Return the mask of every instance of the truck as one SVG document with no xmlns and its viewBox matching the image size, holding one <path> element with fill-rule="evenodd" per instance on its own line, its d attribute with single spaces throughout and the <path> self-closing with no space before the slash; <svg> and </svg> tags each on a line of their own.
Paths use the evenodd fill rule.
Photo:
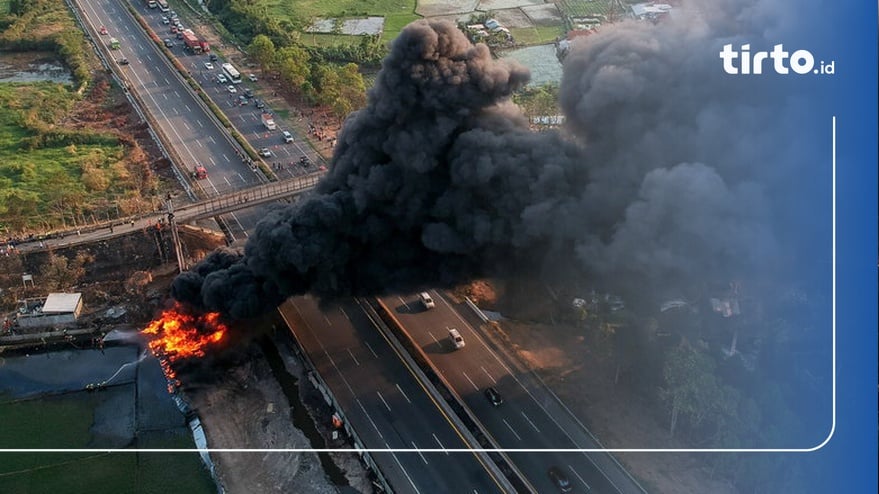
<svg viewBox="0 0 879 494">
<path fill-rule="evenodd" d="M 262 122 L 267 130 L 276 130 L 276 125 L 272 114 L 264 112 L 261 115 Z"/>
<path fill-rule="evenodd" d="M 186 47 L 196 54 L 209 52 L 210 50 L 209 44 L 205 41 L 199 39 L 190 28 L 182 31 L 182 38 Z"/>
</svg>

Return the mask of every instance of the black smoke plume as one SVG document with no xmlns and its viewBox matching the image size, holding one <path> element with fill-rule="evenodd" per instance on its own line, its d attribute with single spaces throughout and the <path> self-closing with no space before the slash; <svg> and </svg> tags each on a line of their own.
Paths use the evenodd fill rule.
<svg viewBox="0 0 879 494">
<path fill-rule="evenodd" d="M 721 1 L 711 13 L 681 10 L 671 19 L 657 25 L 632 21 L 604 27 L 566 57 L 561 103 L 569 125 L 561 132 L 533 132 L 509 96 L 530 77 L 524 67 L 493 60 L 486 46 L 471 44 L 453 24 L 422 20 L 409 25 L 394 42 L 368 98 L 367 108 L 350 115 L 339 138 L 330 172 L 308 199 L 272 212 L 259 224 L 241 254 L 225 250 L 213 253 L 191 271 L 180 275 L 172 286 L 173 297 L 241 319 L 274 307 L 287 296 L 309 292 L 322 297 L 377 294 L 433 286 L 448 286 L 480 276 L 564 269 L 607 279 L 622 277 L 642 285 L 779 268 L 789 247 L 810 228 L 779 227 L 803 215 L 803 195 L 814 193 L 808 179 L 793 187 L 789 179 L 795 168 L 815 161 L 813 145 L 796 137 L 804 117 L 793 97 L 777 92 L 777 77 L 741 82 L 723 74 L 718 54 L 724 42 L 762 42 L 765 26 L 742 34 L 743 24 Z M 741 13 L 740 1 L 730 7 Z"/>
</svg>

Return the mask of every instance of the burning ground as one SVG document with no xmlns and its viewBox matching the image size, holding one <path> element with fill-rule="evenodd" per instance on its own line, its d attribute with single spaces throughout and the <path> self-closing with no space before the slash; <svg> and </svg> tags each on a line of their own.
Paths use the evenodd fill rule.
<svg viewBox="0 0 879 494">
<path fill-rule="evenodd" d="M 723 76 L 717 56 L 723 43 L 752 42 L 789 34 L 792 28 L 770 23 L 769 2 L 754 1 L 745 6 L 720 1 L 698 13 L 686 11 L 661 25 L 628 22 L 610 26 L 591 36 L 566 59 L 561 102 L 569 125 L 563 132 L 533 133 L 508 96 L 528 81 L 527 69 L 493 60 L 486 46 L 472 44 L 451 23 L 420 21 L 408 26 L 394 43 L 364 109 L 350 116 L 339 138 L 330 173 L 309 199 L 275 210 L 259 226 L 242 253 L 220 250 L 174 281 L 172 296 L 205 309 L 245 319 L 273 307 L 287 296 L 309 292 L 319 296 L 368 295 L 433 286 L 450 286 L 479 276 L 533 274 L 549 277 L 565 271 L 614 284 L 668 290 L 704 279 L 724 279 L 756 273 L 772 277 L 815 276 L 803 261 L 814 255 L 807 240 L 823 233 L 824 217 L 817 208 L 827 194 L 818 187 L 826 176 L 816 172 L 824 143 L 800 138 L 817 119 L 806 112 L 801 100 L 774 77 L 742 81 Z"/>
</svg>

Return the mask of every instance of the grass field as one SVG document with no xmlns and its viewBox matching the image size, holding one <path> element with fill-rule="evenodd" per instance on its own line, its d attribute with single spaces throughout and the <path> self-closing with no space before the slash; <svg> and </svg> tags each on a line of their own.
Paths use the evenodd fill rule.
<svg viewBox="0 0 879 494">
<path fill-rule="evenodd" d="M 611 10 L 610 8 L 611 0 L 561 0 L 556 2 L 556 5 L 563 14 L 570 17 L 578 17 L 592 15 L 602 15 L 607 16 Z"/>
<path fill-rule="evenodd" d="M 295 12 L 299 18 L 307 19 L 317 17 L 354 17 L 365 15 L 385 16 L 390 14 L 413 13 L 416 5 L 416 0 L 257 0 L 266 4 L 266 9 L 271 16 L 280 20 L 289 16 L 289 12 Z"/>
<path fill-rule="evenodd" d="M 416 0 L 258 0 L 265 3 L 267 15 L 280 21 L 290 18 L 290 13 L 295 13 L 296 17 L 308 21 L 315 18 L 349 18 L 365 16 L 381 16 L 385 18 L 383 37 L 384 41 L 392 40 L 397 36 L 404 26 L 419 18 L 414 12 Z M 302 38 L 304 43 L 319 45 L 333 42 L 313 40 L 310 35 L 304 34 Z M 351 37 L 344 36 L 345 41 L 350 43 Z"/>
<path fill-rule="evenodd" d="M 131 177 L 125 166 L 125 150 L 113 135 L 65 125 L 65 121 L 80 98 L 69 87 L 54 83 L 42 82 L 31 84 L 0 84 L 0 190 L 0 223 L 19 228 L 34 226 L 59 226 L 65 214 L 70 221 L 72 212 L 86 207 L 93 201 L 121 196 L 134 189 Z"/>
<path fill-rule="evenodd" d="M 532 45 L 544 44 L 554 42 L 559 37 L 563 35 L 562 26 L 538 26 L 530 28 L 510 28 L 510 32 L 517 44 Z"/>
</svg>

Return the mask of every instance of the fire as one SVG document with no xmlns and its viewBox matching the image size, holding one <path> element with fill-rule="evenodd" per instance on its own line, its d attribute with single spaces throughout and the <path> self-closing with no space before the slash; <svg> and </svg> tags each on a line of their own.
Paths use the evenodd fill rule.
<svg viewBox="0 0 879 494">
<path fill-rule="evenodd" d="M 205 356 L 205 348 L 221 342 L 229 330 L 220 320 L 220 315 L 216 313 L 208 313 L 196 315 L 184 311 L 181 305 L 177 304 L 173 307 L 166 310 L 155 320 L 150 323 L 142 332 L 150 336 L 149 347 L 153 354 L 159 357 L 163 357 L 171 362 L 181 359 Z"/>
</svg>

